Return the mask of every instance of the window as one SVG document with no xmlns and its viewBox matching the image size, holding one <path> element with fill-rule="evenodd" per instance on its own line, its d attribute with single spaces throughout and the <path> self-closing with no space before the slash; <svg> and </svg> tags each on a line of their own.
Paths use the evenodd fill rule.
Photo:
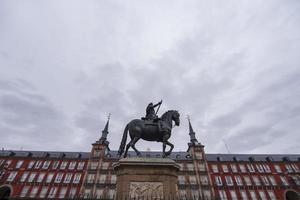
<svg viewBox="0 0 300 200">
<path fill-rule="evenodd" d="M 294 171 L 298 173 L 299 171 L 299 169 L 297 165 L 296 164 L 292 164 L 291 167 L 292 167 Z"/>
<path fill-rule="evenodd" d="M 217 165 L 212 165 L 212 170 L 214 173 L 218 173 L 219 172 L 218 167 Z"/>
<path fill-rule="evenodd" d="M 246 173 L 246 170 L 245 165 L 241 164 L 239 164 L 240 171 L 243 173 Z"/>
<path fill-rule="evenodd" d="M 89 198 L 91 195 L 91 189 L 85 189 L 84 192 L 84 198 Z"/>
<path fill-rule="evenodd" d="M 280 166 L 278 165 L 274 165 L 276 172 L 281 173 L 282 171 Z"/>
<path fill-rule="evenodd" d="M 76 173 L 73 180 L 73 183 L 79 183 L 80 182 L 81 174 L 77 173 Z"/>
<path fill-rule="evenodd" d="M 40 186 L 34 186 L 31 191 L 29 196 L 30 198 L 34 198 L 36 195 L 38 191 L 39 187 Z"/>
<path fill-rule="evenodd" d="M 255 170 L 252 164 L 248 164 L 247 167 L 250 173 L 251 172 L 255 172 Z"/>
<path fill-rule="evenodd" d="M 225 191 L 223 190 L 219 190 L 219 192 L 220 200 L 227 200 L 227 196 Z"/>
<path fill-rule="evenodd" d="M 251 180 L 249 176 L 244 176 L 244 180 L 245 180 L 247 186 L 251 186 L 252 184 Z"/>
<path fill-rule="evenodd" d="M 67 187 L 64 187 L 60 189 L 59 196 L 57 197 L 61 198 L 64 198 L 66 194 L 67 190 Z"/>
<path fill-rule="evenodd" d="M 235 180 L 238 186 L 242 186 L 243 184 L 243 183 L 240 176 L 235 176 Z"/>
<path fill-rule="evenodd" d="M 261 178 L 265 186 L 266 184 L 266 186 L 270 185 L 268 178 L 265 176 L 261 176 Z"/>
<path fill-rule="evenodd" d="M 46 174 L 47 173 L 42 172 L 44 173 L 40 173 L 37 179 L 37 182 L 42 182 Z"/>
<path fill-rule="evenodd" d="M 215 176 L 215 181 L 217 186 L 222 186 L 222 180 L 220 176 Z"/>
<path fill-rule="evenodd" d="M 64 183 L 70 183 L 71 181 L 72 175 L 74 174 L 68 173 L 67 173 L 64 180 Z"/>
<path fill-rule="evenodd" d="M 205 190 L 203 191 L 204 193 L 204 199 L 207 200 L 211 199 L 211 194 L 210 190 Z"/>
<path fill-rule="evenodd" d="M 66 167 L 68 163 L 67 161 L 63 161 L 61 164 L 60 169 L 66 169 Z"/>
<path fill-rule="evenodd" d="M 267 199 L 266 195 L 264 191 L 260 190 L 259 193 L 260 199 L 263 200 L 267 200 Z"/>
<path fill-rule="evenodd" d="M 237 166 L 235 164 L 231 164 L 231 169 L 233 173 L 237 173 L 238 171 Z"/>
<path fill-rule="evenodd" d="M 57 190 L 57 187 L 51 187 L 50 192 L 49 190 L 48 198 L 54 198 L 56 194 Z"/>
<path fill-rule="evenodd" d="M 248 197 L 246 191 L 242 190 L 240 191 L 242 200 L 248 200 Z"/>
<path fill-rule="evenodd" d="M 187 166 L 187 170 L 189 171 L 193 171 L 194 169 L 194 165 L 191 163 L 189 163 L 185 166 Z"/>
<path fill-rule="evenodd" d="M 290 173 L 293 173 L 293 170 L 291 166 L 287 164 L 285 166 L 286 170 Z"/>
<path fill-rule="evenodd" d="M 91 162 L 90 165 L 90 169 L 94 170 L 97 169 L 98 163 L 99 162 Z"/>
<path fill-rule="evenodd" d="M 208 177 L 206 176 L 200 176 L 200 181 L 202 185 L 208 185 Z"/>
<path fill-rule="evenodd" d="M 8 181 L 10 182 L 14 180 L 17 174 L 17 172 L 13 171 L 12 173 L 11 171 L 8 177 L 7 180 Z"/>
<path fill-rule="evenodd" d="M 103 197 L 103 191 L 105 190 L 101 189 L 97 189 L 96 192 L 96 198 L 99 199 Z"/>
<path fill-rule="evenodd" d="M 28 177 L 29 173 L 28 172 L 24 172 L 22 176 L 21 177 L 20 182 L 25 182 L 27 177 Z"/>
<path fill-rule="evenodd" d="M 27 168 L 30 169 L 32 169 L 35 163 L 35 161 L 30 161 Z"/>
<path fill-rule="evenodd" d="M 205 166 L 205 164 L 201 163 L 202 164 L 198 164 L 199 170 L 200 171 L 206 171 Z"/>
<path fill-rule="evenodd" d="M 250 191 L 250 195 L 252 200 L 257 200 L 257 197 L 255 191 Z"/>
<path fill-rule="evenodd" d="M 228 166 L 226 165 L 222 165 L 222 168 L 224 173 L 228 173 Z"/>
<path fill-rule="evenodd" d="M 200 152 L 196 152 L 195 155 L 196 159 L 202 159 L 202 153 Z"/>
<path fill-rule="evenodd" d="M 253 178 L 254 183 L 256 186 L 260 186 L 261 184 L 261 183 L 258 177 L 256 176 L 251 177 Z"/>
<path fill-rule="evenodd" d="M 105 183 L 106 177 L 106 175 L 101 174 L 99 178 L 99 183 Z"/>
<path fill-rule="evenodd" d="M 235 191 L 234 190 L 230 190 L 230 195 L 232 199 L 233 200 L 237 200 L 237 195 Z"/>
<path fill-rule="evenodd" d="M 185 200 L 186 200 L 186 191 L 184 190 L 179 190 L 179 193 L 180 199 Z"/>
<path fill-rule="evenodd" d="M 16 165 L 17 170 L 18 169 L 21 168 L 22 165 L 24 161 L 23 160 L 19 160 Z"/>
<path fill-rule="evenodd" d="M 182 184 L 180 185 L 185 184 L 185 176 L 180 175 L 179 174 L 178 179 L 179 184 Z"/>
<path fill-rule="evenodd" d="M 75 169 L 76 165 L 76 164 L 75 160 L 73 163 L 72 161 L 69 165 L 69 169 L 71 170 Z"/>
<path fill-rule="evenodd" d="M 44 186 L 43 188 L 42 186 L 42 189 L 39 195 L 40 198 L 45 198 L 46 196 L 46 194 L 48 190 L 48 186 Z"/>
<path fill-rule="evenodd" d="M 88 174 L 87 179 L 88 184 L 89 183 L 93 183 L 95 178 L 95 174 Z"/>
<path fill-rule="evenodd" d="M 20 197 L 26 197 L 27 194 L 29 190 L 29 186 L 24 186 L 20 194 Z"/>
<path fill-rule="evenodd" d="M 70 197 L 68 198 L 74 198 L 76 194 L 77 189 L 75 187 L 71 188 L 71 189 L 68 196 Z"/>
<path fill-rule="evenodd" d="M 228 186 L 232 186 L 233 184 L 232 177 L 230 176 L 225 176 L 226 183 Z"/>
<path fill-rule="evenodd" d="M 59 165 L 59 161 L 54 161 L 54 163 L 52 165 L 52 169 L 57 169 Z"/>
<path fill-rule="evenodd" d="M 42 169 L 48 169 L 49 165 L 50 165 L 51 161 L 45 161 L 42 167 Z"/>
<path fill-rule="evenodd" d="M 111 175 L 111 184 L 116 184 L 116 175 Z"/>
<path fill-rule="evenodd" d="M 270 190 L 267 191 L 270 199 L 272 200 L 276 200 L 276 197 L 274 191 Z"/>
<path fill-rule="evenodd" d="M 12 160 L 7 160 L 6 163 L 7 167 L 9 167 L 12 162 Z"/>
<path fill-rule="evenodd" d="M 256 167 L 259 173 L 263 173 L 264 171 L 264 170 L 261 164 L 257 164 L 259 165 L 256 165 Z"/>
<path fill-rule="evenodd" d="M 84 167 L 85 163 L 83 162 L 79 162 L 78 165 L 77 169 L 80 170 L 82 170 Z"/>
<path fill-rule="evenodd" d="M 199 194 L 198 190 L 194 189 L 191 189 L 192 200 L 193 199 L 199 199 Z"/>
<path fill-rule="evenodd" d="M 28 179 L 28 182 L 33 182 L 36 176 L 36 173 L 34 172 L 32 173 L 31 173 Z"/>
<path fill-rule="evenodd" d="M 288 186 L 289 185 L 287 180 L 284 176 L 280 176 L 281 181 L 284 186 Z"/>
<path fill-rule="evenodd" d="M 263 167 L 265 171 L 265 172 L 270 173 L 271 171 L 271 170 L 268 164 L 264 164 Z"/>
<path fill-rule="evenodd" d="M 94 150 L 93 155 L 95 157 L 99 157 L 100 156 L 100 152 L 102 152 L 98 150 Z"/>
<path fill-rule="evenodd" d="M 275 178 L 273 176 L 269 176 L 269 179 L 272 185 L 275 186 L 277 185 Z"/>
<path fill-rule="evenodd" d="M 63 175 L 63 173 L 57 173 L 56 177 L 54 182 L 56 183 L 60 183 L 62 179 Z"/>
<path fill-rule="evenodd" d="M 189 181 L 191 185 L 193 185 L 197 184 L 196 177 L 197 176 L 189 176 Z"/>
<path fill-rule="evenodd" d="M 113 189 L 109 189 L 108 194 L 109 199 L 113 199 L 115 194 L 115 190 Z"/>
<path fill-rule="evenodd" d="M 46 183 L 50 183 L 52 180 L 54 176 L 54 173 L 49 173 L 47 176 Z"/>
<path fill-rule="evenodd" d="M 35 168 L 34 166 L 35 169 L 39 169 L 42 164 L 42 161 L 37 161 L 35 164 Z"/>
</svg>

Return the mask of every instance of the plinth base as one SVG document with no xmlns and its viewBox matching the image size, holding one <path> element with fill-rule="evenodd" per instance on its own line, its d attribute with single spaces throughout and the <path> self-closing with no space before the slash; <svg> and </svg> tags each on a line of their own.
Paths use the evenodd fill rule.
<svg viewBox="0 0 300 200">
<path fill-rule="evenodd" d="M 177 182 L 178 179 L 177 174 L 179 169 L 179 165 L 172 160 L 168 158 L 142 158 L 137 157 L 133 158 L 124 158 L 114 165 L 114 169 L 117 175 L 117 187 L 116 196 L 117 200 L 132 198 L 139 199 L 147 198 L 152 199 L 160 199 L 172 198 L 176 199 L 178 193 Z"/>
</svg>

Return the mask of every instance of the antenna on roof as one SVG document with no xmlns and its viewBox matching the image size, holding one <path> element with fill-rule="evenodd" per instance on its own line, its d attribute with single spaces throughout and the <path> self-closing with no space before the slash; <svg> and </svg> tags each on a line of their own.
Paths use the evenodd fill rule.
<svg viewBox="0 0 300 200">
<path fill-rule="evenodd" d="M 227 150 L 228 154 L 231 154 L 227 145 L 224 139 L 222 139 L 223 142 Z"/>
</svg>

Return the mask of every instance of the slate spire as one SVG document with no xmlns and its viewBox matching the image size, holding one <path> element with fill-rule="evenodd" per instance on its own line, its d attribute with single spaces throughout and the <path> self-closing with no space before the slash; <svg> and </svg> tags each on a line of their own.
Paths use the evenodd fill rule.
<svg viewBox="0 0 300 200">
<path fill-rule="evenodd" d="M 192 144 L 198 144 L 198 142 L 195 136 L 195 133 L 191 124 L 190 118 L 188 115 L 189 129 L 190 140 Z"/>
<path fill-rule="evenodd" d="M 107 122 L 103 130 L 102 129 L 102 134 L 100 139 L 99 142 L 99 143 L 104 144 L 108 144 L 107 137 L 107 136 L 109 132 L 108 133 L 109 124 L 110 116 L 111 114 L 109 113 L 108 117 Z"/>
</svg>

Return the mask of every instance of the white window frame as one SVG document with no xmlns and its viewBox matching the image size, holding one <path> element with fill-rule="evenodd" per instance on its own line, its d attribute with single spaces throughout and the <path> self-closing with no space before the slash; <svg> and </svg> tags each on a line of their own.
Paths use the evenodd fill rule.
<svg viewBox="0 0 300 200">
<path fill-rule="evenodd" d="M 222 165 L 222 169 L 224 173 L 228 173 L 229 171 L 227 164 L 222 164 L 221 167 Z"/>
<path fill-rule="evenodd" d="M 27 167 L 27 169 L 32 169 L 35 164 L 35 161 L 30 161 Z"/>
<path fill-rule="evenodd" d="M 49 161 L 45 161 L 42 167 L 42 169 L 48 169 L 51 163 L 51 161 L 47 160 Z"/>
<path fill-rule="evenodd" d="M 69 168 L 67 168 L 71 170 L 75 169 L 77 162 L 76 161 L 72 161 L 71 163 L 70 161 Z"/>
<path fill-rule="evenodd" d="M 235 180 L 237 185 L 240 186 L 244 185 L 243 184 L 242 180 L 240 176 L 235 176 Z"/>
<path fill-rule="evenodd" d="M 32 172 L 29 177 L 27 181 L 28 182 L 34 182 L 35 179 L 37 174 L 36 172 Z"/>
<path fill-rule="evenodd" d="M 51 188 L 48 194 L 48 198 L 55 198 L 57 191 L 58 187 L 51 187 Z"/>
<path fill-rule="evenodd" d="M 70 183 L 73 175 L 72 173 L 67 173 L 65 176 L 64 181 L 62 182 L 66 183 Z"/>
<path fill-rule="evenodd" d="M 24 162 L 24 160 L 19 160 L 18 162 L 17 160 L 16 167 L 14 168 L 18 169 L 21 168 Z"/>
<path fill-rule="evenodd" d="M 35 198 L 38 192 L 39 188 L 39 186 L 33 186 L 29 195 L 30 198 Z"/>
<path fill-rule="evenodd" d="M 83 170 L 85 165 L 85 162 L 79 162 L 77 166 L 78 171 L 79 170 Z"/>
<path fill-rule="evenodd" d="M 14 181 L 14 180 L 18 173 L 17 171 L 14 171 L 10 172 L 9 176 L 8 176 L 6 181 L 10 182 Z"/>
<path fill-rule="evenodd" d="M 43 181 L 45 176 L 46 176 L 46 173 L 44 172 L 42 172 L 38 175 L 37 182 L 42 182 Z"/>
<path fill-rule="evenodd" d="M 227 185 L 229 186 L 233 186 L 234 182 L 233 184 L 233 180 L 231 176 L 225 176 L 225 180 Z"/>
<path fill-rule="evenodd" d="M 76 173 L 74 176 L 73 183 L 79 183 L 81 179 L 81 174 L 80 173 Z"/>
<path fill-rule="evenodd" d="M 60 183 L 62 181 L 63 177 L 64 174 L 60 172 L 58 173 L 57 173 L 55 178 L 54 183 Z"/>
<path fill-rule="evenodd" d="M 45 198 L 49 188 L 48 186 L 43 186 L 39 194 L 40 199 L 41 198 Z"/>
<path fill-rule="evenodd" d="M 24 186 L 21 191 L 20 196 L 21 197 L 26 197 L 30 188 L 30 186 Z"/>
<path fill-rule="evenodd" d="M 67 168 L 68 162 L 69 161 L 62 161 L 61 166 L 60 164 L 60 169 L 63 170 Z"/>
<path fill-rule="evenodd" d="M 238 171 L 237 165 L 235 164 L 231 164 L 230 167 L 231 165 L 231 169 L 233 173 L 237 173 Z"/>
<path fill-rule="evenodd" d="M 20 182 L 25 182 L 29 174 L 29 172 L 24 172 L 21 177 L 20 180 Z"/>
<path fill-rule="evenodd" d="M 49 173 L 48 175 L 47 173 L 46 183 L 48 183 L 52 182 L 54 175 L 54 173 Z"/>
<path fill-rule="evenodd" d="M 218 173 L 219 172 L 218 165 L 214 165 L 216 164 L 212 165 L 212 170 L 214 173 Z"/>
<path fill-rule="evenodd" d="M 217 186 L 222 186 L 223 185 L 221 176 L 215 176 L 215 182 Z"/>
</svg>

